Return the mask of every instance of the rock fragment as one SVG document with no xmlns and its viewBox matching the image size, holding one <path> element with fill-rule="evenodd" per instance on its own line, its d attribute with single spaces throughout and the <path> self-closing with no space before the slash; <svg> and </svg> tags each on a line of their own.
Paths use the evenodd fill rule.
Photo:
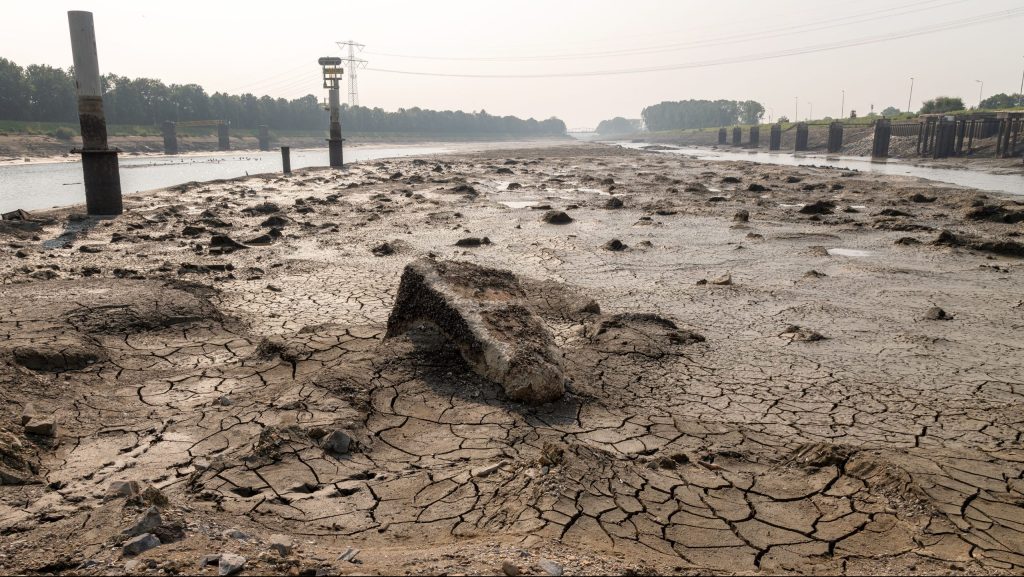
<svg viewBox="0 0 1024 577">
<path fill-rule="evenodd" d="M 220 555 L 218 562 L 218 575 L 223 577 L 235 574 L 243 569 L 247 561 L 245 557 L 235 554 L 224 553 Z"/>
<path fill-rule="evenodd" d="M 525 304 L 525 293 L 516 276 L 509 272 L 456 261 L 439 262 L 421 258 L 406 266 L 400 284 L 396 301 L 388 321 L 386 338 L 396 337 L 424 321 L 432 323 L 458 348 L 463 357 L 477 374 L 501 384 L 510 399 L 531 403 L 544 403 L 559 399 L 564 393 L 564 378 L 552 336 Z"/>
<path fill-rule="evenodd" d="M 161 545 L 160 540 L 154 535 L 150 533 L 146 533 L 137 536 L 124 543 L 122 547 L 122 556 L 135 556 L 149 550 Z"/>
<path fill-rule="evenodd" d="M 469 237 L 458 240 L 455 244 L 455 246 L 464 247 L 478 247 L 484 245 L 489 245 L 492 243 L 488 237 L 479 238 L 475 237 Z"/>
<path fill-rule="evenodd" d="M 924 319 L 927 320 L 949 320 L 953 318 L 950 315 L 940 307 L 932 307 L 925 312 Z"/>
<path fill-rule="evenodd" d="M 798 213 L 805 214 L 820 215 L 829 214 L 833 214 L 835 207 L 835 203 L 831 201 L 826 201 L 822 200 L 806 205 L 799 209 Z"/>
<path fill-rule="evenodd" d="M 226 235 L 219 234 L 211 236 L 210 245 L 210 254 L 229 254 L 238 250 L 247 249 L 247 246 L 236 241 Z"/>
<path fill-rule="evenodd" d="M 349 453 L 351 448 L 352 440 L 348 434 L 340 430 L 336 430 L 323 437 L 321 443 L 321 447 L 327 452 L 340 455 Z"/>
<path fill-rule="evenodd" d="M 744 209 L 736 212 L 733 218 L 733 222 L 739 222 L 744 223 L 749 221 L 749 211 Z"/>
<path fill-rule="evenodd" d="M 732 279 L 731 274 L 725 274 L 709 281 L 711 284 L 723 286 L 732 285 L 733 283 Z"/>
<path fill-rule="evenodd" d="M 624 207 L 624 202 L 620 198 L 616 197 L 611 197 L 613 198 L 608 199 L 603 208 L 610 209 L 620 209 Z"/>
<path fill-rule="evenodd" d="M 614 251 L 616 252 L 625 250 L 629 247 L 618 239 L 613 239 L 603 245 L 604 250 Z"/>
<path fill-rule="evenodd" d="M 51 417 L 45 417 L 33 416 L 28 422 L 24 424 L 24 433 L 29 434 L 52 438 L 56 437 L 58 433 L 58 426 L 56 420 Z"/>
<path fill-rule="evenodd" d="M 569 224 L 575 221 L 563 211 L 550 210 L 543 217 L 542 221 L 549 224 L 562 225 Z"/>
<path fill-rule="evenodd" d="M 125 529 L 122 534 L 132 537 L 155 532 L 162 524 L 162 519 L 159 511 L 156 506 L 151 506 L 140 516 L 132 526 Z"/>
<path fill-rule="evenodd" d="M 279 534 L 275 534 L 270 537 L 269 544 L 269 549 L 277 553 L 282 557 L 286 557 L 291 554 L 293 547 L 293 542 L 290 536 Z"/>
</svg>

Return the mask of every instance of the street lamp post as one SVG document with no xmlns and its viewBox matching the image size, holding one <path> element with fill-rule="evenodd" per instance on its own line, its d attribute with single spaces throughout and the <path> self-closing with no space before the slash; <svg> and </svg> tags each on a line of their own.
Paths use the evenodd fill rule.
<svg viewBox="0 0 1024 577">
<path fill-rule="evenodd" d="M 974 81 L 980 84 L 979 91 L 979 98 L 978 107 L 977 107 L 980 111 L 981 107 L 981 104 L 983 92 L 984 82 L 980 80 L 976 80 Z"/>
<path fill-rule="evenodd" d="M 910 77 L 910 91 L 908 97 L 908 101 L 907 112 L 910 113 L 911 111 L 911 103 L 914 84 L 914 77 Z"/>
</svg>

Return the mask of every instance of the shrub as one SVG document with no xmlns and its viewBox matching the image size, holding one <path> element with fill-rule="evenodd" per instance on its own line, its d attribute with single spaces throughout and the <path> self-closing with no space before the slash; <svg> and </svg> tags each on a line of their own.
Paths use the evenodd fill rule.
<svg viewBox="0 0 1024 577">
<path fill-rule="evenodd" d="M 66 127 L 60 127 L 54 131 L 53 136 L 59 140 L 68 141 L 72 139 L 76 134 L 70 129 Z"/>
</svg>

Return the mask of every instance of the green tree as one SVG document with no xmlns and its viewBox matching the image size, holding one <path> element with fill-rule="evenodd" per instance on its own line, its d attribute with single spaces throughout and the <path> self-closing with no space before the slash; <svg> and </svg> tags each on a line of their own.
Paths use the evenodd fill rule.
<svg viewBox="0 0 1024 577">
<path fill-rule="evenodd" d="M 750 125 L 759 124 L 765 112 L 765 108 L 759 103 L 755 101 L 749 100 L 740 104 L 740 117 L 742 123 Z"/>
<path fill-rule="evenodd" d="M 901 114 L 901 110 L 893 106 L 889 106 L 881 112 L 882 116 L 887 117 L 892 117 Z"/>
<path fill-rule="evenodd" d="M 22 68 L 9 60 L 0 57 L 0 119 L 21 120 L 28 120 L 28 109 L 30 89 Z"/>
<path fill-rule="evenodd" d="M 77 99 L 73 82 L 69 73 L 61 69 L 43 65 L 29 65 L 24 72 L 29 91 L 28 97 L 29 119 L 39 121 L 68 122 L 77 121 Z"/>
<path fill-rule="evenodd" d="M 622 117 L 616 117 L 609 120 L 604 120 L 600 122 L 596 129 L 596 133 L 603 135 L 619 135 L 630 134 L 636 131 L 634 123 L 627 119 Z"/>
<path fill-rule="evenodd" d="M 955 111 L 964 110 L 965 106 L 961 98 L 957 97 L 951 97 L 941 96 L 931 100 L 925 101 L 920 111 L 921 114 L 938 114 Z"/>
<path fill-rule="evenodd" d="M 993 95 L 981 101 L 979 108 L 984 109 L 999 109 L 1016 107 L 1021 105 L 1022 100 L 1022 95 L 1018 94 L 1009 95 L 1004 93 Z"/>
</svg>

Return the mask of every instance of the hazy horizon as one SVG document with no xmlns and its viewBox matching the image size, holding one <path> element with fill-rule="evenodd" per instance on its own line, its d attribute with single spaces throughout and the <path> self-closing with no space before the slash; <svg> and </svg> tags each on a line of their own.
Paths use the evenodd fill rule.
<svg viewBox="0 0 1024 577">
<path fill-rule="evenodd" d="M 891 106 L 906 109 L 911 76 L 915 78 L 911 109 L 938 95 L 962 97 L 967 106 L 977 105 L 981 79 L 985 95 L 1018 92 L 1024 68 L 1024 48 L 1007 51 L 1024 11 L 1015 0 L 904 2 L 865 1 L 832 6 L 797 0 L 763 3 L 750 0 L 716 3 L 635 1 L 626 5 L 605 0 L 490 5 L 461 1 L 430 4 L 394 1 L 342 7 L 321 2 L 305 3 L 302 11 L 262 5 L 181 1 L 174 4 L 138 2 L 129 5 L 100 0 L 71 2 L 60 0 L 37 6 L 18 5 L 7 9 L 16 24 L 0 40 L 0 55 L 21 65 L 44 64 L 66 68 L 72 63 L 66 11 L 86 9 L 95 13 L 101 71 L 125 76 L 157 78 L 167 83 L 197 83 L 207 90 L 293 98 L 308 94 L 322 95 L 317 57 L 342 54 L 335 41 L 353 40 L 365 44 L 369 69 L 359 71 L 360 104 L 368 107 L 485 110 L 492 114 L 539 118 L 558 116 L 571 128 L 596 126 L 599 121 L 617 116 L 636 118 L 643 107 L 667 100 L 706 99 L 758 100 L 769 110 L 764 119 L 795 116 L 795 97 L 799 97 L 799 117 L 839 116 L 845 89 L 844 116 L 853 108 L 861 115 Z M 880 39 L 946 27 L 945 31 L 884 41 Z M 976 18 L 980 24 L 956 28 Z"/>
</svg>

